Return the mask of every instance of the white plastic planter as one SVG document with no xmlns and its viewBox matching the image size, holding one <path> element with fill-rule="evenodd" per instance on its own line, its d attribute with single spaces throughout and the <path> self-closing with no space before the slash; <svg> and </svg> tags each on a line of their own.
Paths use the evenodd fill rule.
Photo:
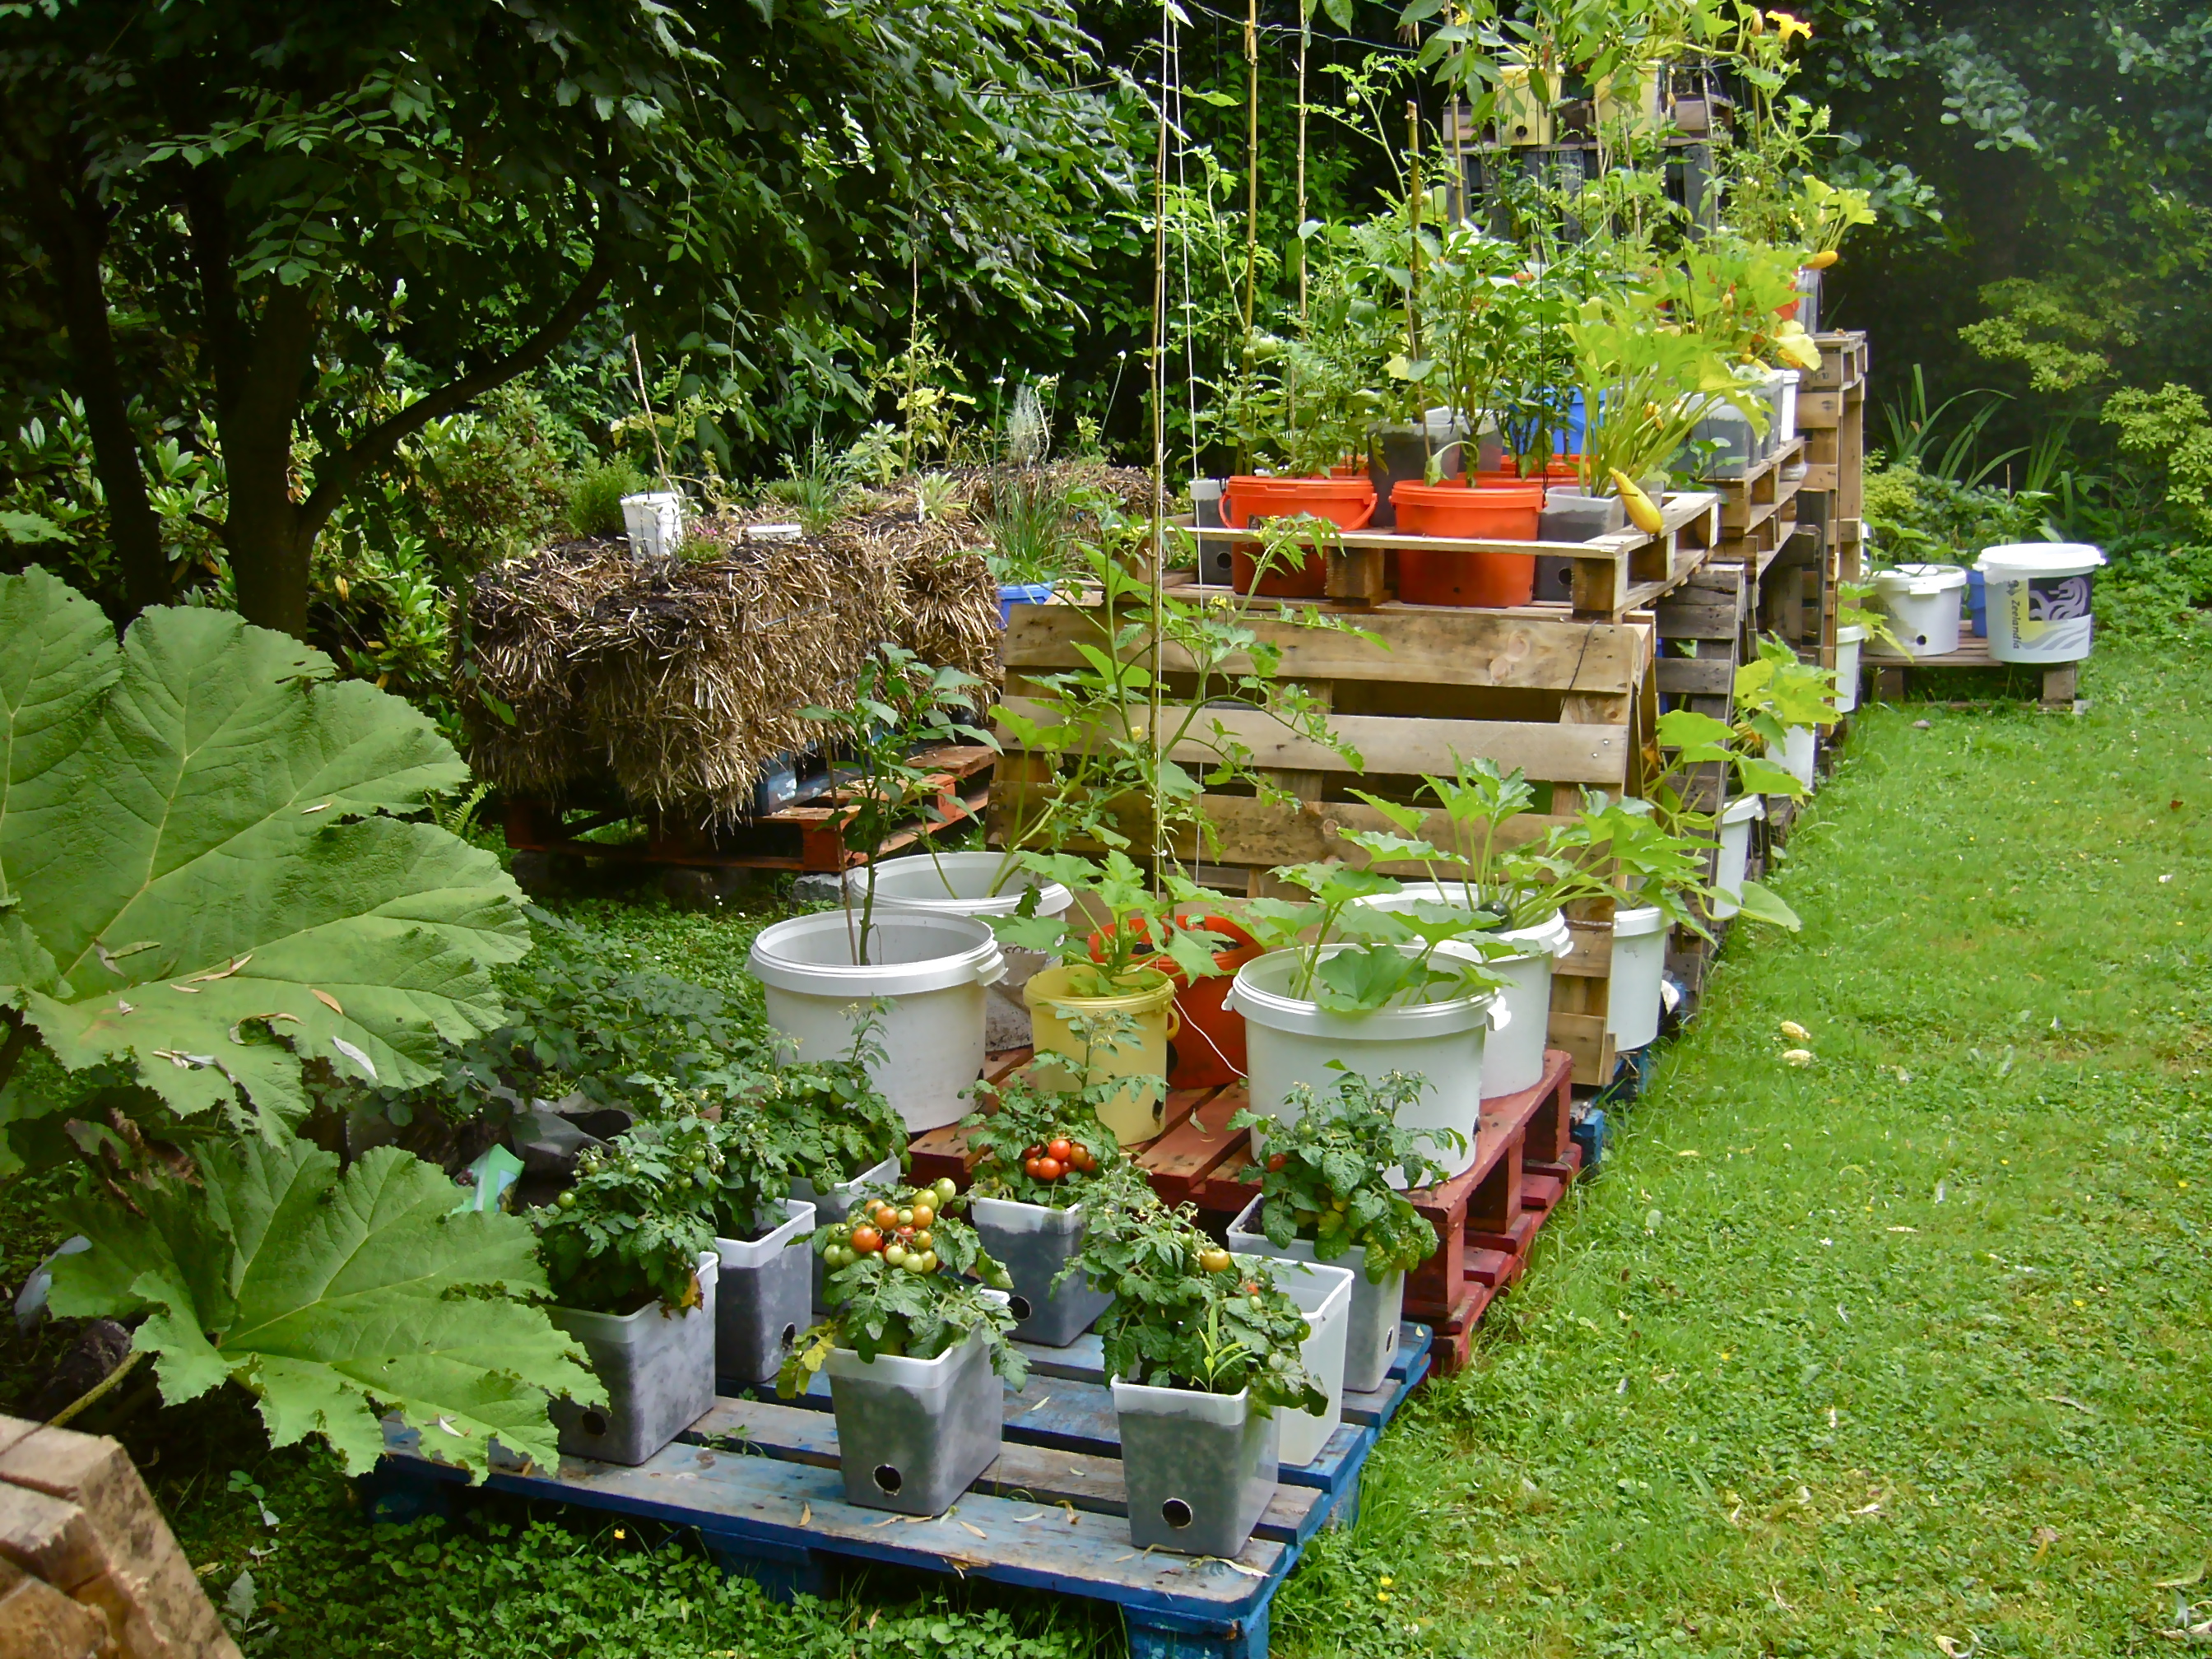
<svg viewBox="0 0 2212 1659">
<path fill-rule="evenodd" d="M 647 1462 L 712 1407 L 714 1402 L 718 1255 L 709 1251 L 698 1260 L 701 1305 L 679 1312 L 666 1312 L 658 1300 L 623 1316 L 553 1306 L 547 1313 L 555 1326 L 580 1342 L 608 1397 L 606 1406 L 582 1406 L 565 1398 L 550 1402 L 562 1453 L 634 1467 Z"/>
<path fill-rule="evenodd" d="M 787 1199 L 781 1224 L 755 1241 L 716 1238 L 719 1268 L 715 1306 L 717 1382 L 750 1388 L 773 1379 L 810 1318 L 811 1307 L 809 1236 L 815 1225 L 812 1203 Z"/>
<path fill-rule="evenodd" d="M 1328 1265 L 1340 1267 L 1353 1275 L 1347 1316 L 1344 1386 L 1348 1394 L 1368 1394 L 1382 1388 L 1400 1346 L 1405 1274 L 1395 1270 L 1379 1284 L 1368 1277 L 1364 1247 L 1355 1247 Z M 1297 1262 L 1314 1262 L 1316 1259 L 1312 1242 L 1294 1238 L 1287 1246 L 1277 1248 L 1260 1229 L 1261 1199 L 1255 1198 L 1229 1226 L 1226 1241 L 1232 1252 Z"/>
<path fill-rule="evenodd" d="M 1005 959 L 988 924 L 974 918 L 880 908 L 874 914 L 866 964 L 853 963 L 848 915 L 842 908 L 775 922 L 757 936 L 749 956 L 748 969 L 763 982 L 767 1020 L 785 1039 L 784 1050 L 814 1060 L 847 1054 L 873 999 L 884 999 L 890 1008 L 878 1031 L 885 1059 L 871 1067 L 871 1079 L 915 1133 L 953 1123 L 970 1108 L 960 1093 L 980 1075 L 985 1060 L 986 988 L 1005 973 Z M 858 928 L 857 908 L 848 923 Z"/>
<path fill-rule="evenodd" d="M 1279 1461 L 1279 1413 L 1262 1415 L 1252 1409 L 1248 1390 L 1228 1395 L 1132 1384 L 1115 1377 L 1112 1383 L 1127 1486 L 1131 1538 L 1134 1546 L 1232 1560 L 1241 1553 L 1277 1488 Z"/>
<path fill-rule="evenodd" d="M 969 1216 L 987 1252 L 1006 1267 L 1012 1283 L 1007 1304 L 1016 1320 L 1015 1338 L 1047 1347 L 1065 1347 L 1090 1328 L 1114 1302 L 1112 1293 L 1093 1289 L 1079 1273 L 1060 1278 L 1080 1248 L 1086 1227 L 1080 1205 L 1062 1209 L 1002 1199 L 974 1198 Z"/>
<path fill-rule="evenodd" d="M 1985 580 L 1988 652 L 2000 663 L 2063 664 L 2087 659 L 2093 648 L 2094 572 L 2107 562 L 2100 550 L 2084 544 L 2004 544 L 1984 550 L 1975 567 Z"/>
<path fill-rule="evenodd" d="M 1491 939 L 1527 946 L 1527 954 L 1488 959 L 1485 964 L 1510 981 L 1499 994 L 1505 1019 L 1493 1029 L 1484 1051 L 1482 1089 L 1486 1098 L 1495 1098 L 1531 1088 L 1541 1080 L 1547 1036 L 1553 963 L 1572 951 L 1572 934 L 1561 911 L 1534 927 L 1493 934 Z M 1373 896 L 1355 902 L 1385 910 L 1401 910 L 1423 901 L 1442 905 L 1464 905 L 1465 888 L 1455 883 L 1407 882 L 1398 894 Z"/>
<path fill-rule="evenodd" d="M 835 1183 L 827 1192 L 817 1192 L 810 1182 L 794 1177 L 788 1192 L 791 1199 L 813 1205 L 818 1224 L 844 1220 L 866 1194 L 890 1194 L 899 1185 L 902 1169 L 896 1155 L 880 1162 L 845 1182 Z M 811 1264 L 811 1307 L 817 1312 L 829 1311 L 825 1293 L 827 1270 L 819 1255 L 810 1251 Z"/>
<path fill-rule="evenodd" d="M 1486 1038 L 1493 1024 L 1506 1025 L 1509 1018 L 1496 991 L 1360 1013 L 1335 1012 L 1290 993 L 1305 951 L 1288 949 L 1261 957 L 1239 969 L 1226 1004 L 1247 1019 L 1248 1091 L 1251 1106 L 1271 1119 L 1296 1121 L 1288 1092 L 1303 1082 L 1320 1098 L 1335 1093 L 1346 1070 L 1376 1080 L 1392 1071 L 1421 1074 L 1425 1083 L 1420 1100 L 1400 1112 L 1400 1124 L 1416 1131 L 1454 1130 L 1465 1138 L 1463 1152 L 1431 1134 L 1435 1158 L 1453 1176 L 1470 1168 L 1476 1159 Z M 1438 952 L 1474 961 L 1477 953 L 1447 944 Z M 1393 1185 L 1406 1185 L 1402 1170 L 1389 1174 Z M 1353 947 L 1330 945 L 1327 953 Z"/>
<path fill-rule="evenodd" d="M 930 914 L 989 917 L 1015 915 L 1030 888 L 1038 891 L 1034 915 L 1052 919 L 1064 915 L 1073 902 L 1070 890 L 1012 863 L 999 852 L 970 851 L 904 857 L 868 866 L 865 879 L 872 883 L 877 905 Z M 1006 972 L 989 989 L 987 1012 L 990 1049 L 1029 1046 L 1033 1036 L 1030 1012 L 1020 994 L 1023 985 L 1050 960 L 1042 951 L 1003 945 Z"/>
<path fill-rule="evenodd" d="M 1959 647 L 1961 600 L 1967 584 L 1967 574 L 1962 567 L 1940 564 L 1906 564 L 1875 573 L 1874 580 L 1883 611 L 1891 617 L 1893 632 L 1912 657 L 1938 656 L 1955 652 Z"/>
<path fill-rule="evenodd" d="M 681 547 L 684 532 L 684 497 L 677 492 L 657 492 L 623 497 L 621 501 L 625 527 L 634 557 L 659 557 L 674 554 Z"/>
<path fill-rule="evenodd" d="M 1662 983 L 1668 926 L 1663 912 L 1656 906 L 1615 910 L 1609 982 L 1607 1030 L 1614 1037 L 1616 1048 L 1624 1052 L 1641 1048 L 1656 1038 L 1661 1012 Z"/>
<path fill-rule="evenodd" d="M 1300 1348 L 1304 1366 L 1328 1395 L 1328 1405 L 1319 1412 L 1279 1410 L 1279 1460 L 1285 1467 L 1304 1467 L 1318 1457 L 1342 1419 L 1347 1339 L 1353 1274 L 1340 1266 L 1278 1258 L 1272 1261 L 1276 1285 L 1297 1304 L 1311 1330 Z"/>
<path fill-rule="evenodd" d="M 835 1347 L 827 1360 L 839 1441 L 842 1474 L 848 1503 L 915 1516 L 942 1514 L 1000 1453 L 1005 1389 L 992 1370 L 981 1335 L 976 1331 L 932 1360 L 884 1355 L 864 1361 L 855 1349 Z"/>
<path fill-rule="evenodd" d="M 1796 413 L 1802 374 L 1797 369 L 1780 369 L 1776 371 L 1780 378 L 1778 383 L 1773 383 L 1776 413 L 1775 441 L 1779 446 L 1786 446 L 1797 437 Z"/>
<path fill-rule="evenodd" d="M 1816 730 L 1812 726 L 1794 725 L 1784 727 L 1786 743 L 1780 750 L 1770 742 L 1765 746 L 1765 758 L 1787 771 L 1809 791 L 1815 786 L 1818 747 Z"/>
<path fill-rule="evenodd" d="M 1868 631 L 1863 626 L 1846 625 L 1837 629 L 1836 706 L 1839 713 L 1849 714 L 1856 709 L 1859 699 L 1862 654 Z"/>
<path fill-rule="evenodd" d="M 1740 912 L 1742 884 L 1747 877 L 1752 823 L 1764 815 L 1763 797 L 1747 794 L 1729 803 L 1721 815 L 1719 844 L 1712 915 L 1715 919 L 1728 919 Z"/>
</svg>

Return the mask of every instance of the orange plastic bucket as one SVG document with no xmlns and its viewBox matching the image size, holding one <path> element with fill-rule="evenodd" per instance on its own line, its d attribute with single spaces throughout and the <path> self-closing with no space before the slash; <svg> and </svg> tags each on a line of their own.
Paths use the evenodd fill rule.
<svg viewBox="0 0 2212 1659">
<path fill-rule="evenodd" d="M 1539 480 L 1475 487 L 1400 483 L 1392 493 L 1400 526 L 1410 533 L 1495 540 L 1534 541 L 1537 536 L 1546 488 Z M 1507 607 L 1528 604 L 1534 594 L 1536 556 L 1420 550 L 1404 546 L 1398 550 L 1398 597 L 1402 602 L 1464 607 Z"/>
<path fill-rule="evenodd" d="M 1224 1005 L 1237 969 L 1267 952 L 1264 946 L 1239 924 L 1222 915 L 1210 915 L 1191 919 L 1195 927 L 1231 941 L 1227 948 L 1218 951 L 1215 961 L 1224 972 L 1217 976 L 1188 982 L 1179 979 L 1176 1003 L 1182 1021 L 1168 1080 L 1176 1089 L 1218 1086 L 1243 1079 L 1248 1066 L 1244 1017 Z"/>
<path fill-rule="evenodd" d="M 1374 487 L 1364 473 L 1352 477 L 1272 477 L 1241 475 L 1230 479 L 1222 499 L 1223 522 L 1234 528 L 1245 528 L 1252 519 L 1308 514 L 1348 531 L 1365 527 L 1377 504 Z M 1285 598 L 1318 598 L 1326 592 L 1327 557 L 1320 549 L 1310 549 L 1299 567 L 1273 569 L 1261 577 L 1252 544 L 1237 544 L 1231 548 L 1231 584 L 1239 593 Z"/>
</svg>

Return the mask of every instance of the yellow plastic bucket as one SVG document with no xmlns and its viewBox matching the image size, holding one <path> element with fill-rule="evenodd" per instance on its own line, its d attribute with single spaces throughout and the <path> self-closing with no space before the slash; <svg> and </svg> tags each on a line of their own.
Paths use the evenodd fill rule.
<svg viewBox="0 0 2212 1659">
<path fill-rule="evenodd" d="M 1047 1060 L 1055 1054 L 1081 1064 L 1086 1060 L 1085 1041 L 1059 1012 L 1063 1007 L 1083 1018 L 1125 1013 L 1133 1020 L 1135 1029 L 1114 1043 L 1101 1038 L 1088 1054 L 1085 1083 L 1105 1082 L 1119 1077 L 1150 1077 L 1157 1081 L 1144 1086 L 1133 1083 L 1117 1091 L 1100 1108 L 1100 1119 L 1124 1146 L 1146 1140 L 1161 1132 L 1165 1097 L 1157 1079 L 1164 1079 L 1169 1068 L 1167 1046 L 1180 1028 L 1173 981 L 1155 969 L 1139 969 L 1133 988 L 1106 997 L 1073 994 L 1074 970 L 1064 964 L 1038 970 L 1023 988 L 1023 998 L 1030 1012 L 1037 1062 L 1034 1075 L 1040 1087 L 1073 1089 L 1075 1067 Z"/>
</svg>

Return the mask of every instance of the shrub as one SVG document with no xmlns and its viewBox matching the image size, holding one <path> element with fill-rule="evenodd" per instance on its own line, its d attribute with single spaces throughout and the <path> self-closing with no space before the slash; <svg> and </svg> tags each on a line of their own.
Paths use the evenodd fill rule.
<svg viewBox="0 0 2212 1659">
<path fill-rule="evenodd" d="M 570 529 L 579 536 L 619 535 L 624 532 L 624 522 L 621 503 L 623 497 L 641 493 L 647 489 L 647 480 L 628 459 L 619 457 L 589 467 L 574 479 L 568 490 L 567 516 Z"/>
</svg>

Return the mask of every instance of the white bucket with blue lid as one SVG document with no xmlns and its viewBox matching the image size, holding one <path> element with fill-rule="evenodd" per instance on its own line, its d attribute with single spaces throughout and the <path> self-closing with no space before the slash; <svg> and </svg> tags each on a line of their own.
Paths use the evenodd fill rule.
<svg viewBox="0 0 2212 1659">
<path fill-rule="evenodd" d="M 1984 550 L 1974 568 L 1983 574 L 1986 591 L 1986 623 L 1989 654 L 1996 661 L 2029 664 L 2059 664 L 2081 661 L 2092 653 L 2094 572 L 2107 562 L 2100 549 L 2087 544 L 2039 543 L 1994 546 Z"/>
</svg>

